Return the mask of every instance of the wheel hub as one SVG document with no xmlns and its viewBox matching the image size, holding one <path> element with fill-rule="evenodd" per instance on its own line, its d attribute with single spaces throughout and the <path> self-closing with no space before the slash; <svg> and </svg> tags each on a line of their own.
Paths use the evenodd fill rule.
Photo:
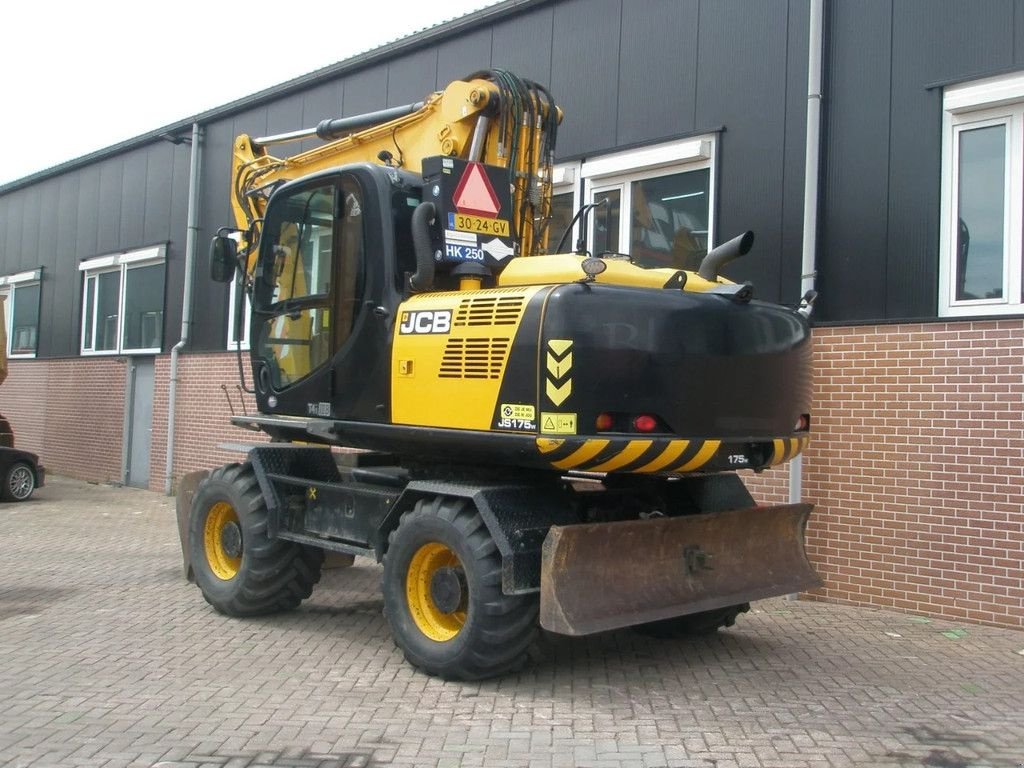
<svg viewBox="0 0 1024 768">
<path fill-rule="evenodd" d="M 208 511 L 203 528 L 204 549 L 207 562 L 213 574 L 218 578 L 225 581 L 235 578 L 240 571 L 243 549 L 242 533 L 238 516 L 231 504 L 221 501 L 213 504 Z"/>
<path fill-rule="evenodd" d="M 464 569 L 452 567 L 441 567 L 433 574 L 430 585 L 431 597 L 438 610 L 445 614 L 451 614 L 457 611 L 464 611 L 467 592 Z"/>
<path fill-rule="evenodd" d="M 225 554 L 229 557 L 233 558 L 237 558 L 241 557 L 242 551 L 242 537 L 239 525 L 236 521 L 230 521 L 224 525 L 221 531 L 221 545 Z"/>
<path fill-rule="evenodd" d="M 467 620 L 468 612 L 469 594 L 464 574 L 464 569 L 455 552 L 446 545 L 436 541 L 431 541 L 421 545 L 411 557 L 406 575 L 406 598 L 410 614 L 418 629 L 428 639 L 437 642 L 447 642 L 458 636 Z"/>
</svg>

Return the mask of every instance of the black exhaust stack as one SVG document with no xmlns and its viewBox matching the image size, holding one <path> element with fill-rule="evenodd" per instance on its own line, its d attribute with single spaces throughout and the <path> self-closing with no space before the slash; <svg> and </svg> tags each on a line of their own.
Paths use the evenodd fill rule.
<svg viewBox="0 0 1024 768">
<path fill-rule="evenodd" d="M 707 253 L 700 265 L 697 272 L 699 277 L 712 282 L 717 281 L 720 270 L 726 264 L 750 251 L 754 240 L 754 234 L 751 230 L 721 244 Z"/>
</svg>

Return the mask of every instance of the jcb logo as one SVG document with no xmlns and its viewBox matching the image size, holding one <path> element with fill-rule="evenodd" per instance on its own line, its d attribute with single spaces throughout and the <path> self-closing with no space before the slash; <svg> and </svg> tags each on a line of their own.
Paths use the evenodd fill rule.
<svg viewBox="0 0 1024 768">
<path fill-rule="evenodd" d="M 424 310 L 423 311 L 403 312 L 399 329 L 400 334 L 448 334 L 451 326 L 451 310 Z"/>
</svg>

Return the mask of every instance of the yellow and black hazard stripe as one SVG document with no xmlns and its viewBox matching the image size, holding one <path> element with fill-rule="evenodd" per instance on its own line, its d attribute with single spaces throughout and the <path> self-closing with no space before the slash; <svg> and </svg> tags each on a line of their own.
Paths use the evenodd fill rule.
<svg viewBox="0 0 1024 768">
<path fill-rule="evenodd" d="M 773 452 L 769 464 L 773 466 L 792 460 L 800 453 L 805 450 L 809 442 L 809 436 L 795 438 L 777 439 L 773 440 Z"/>
<path fill-rule="evenodd" d="M 545 437 L 536 439 L 537 451 L 550 467 L 564 471 L 613 472 L 651 474 L 684 474 L 702 471 L 719 471 L 727 469 L 756 469 L 790 460 L 807 445 L 808 437 L 779 439 L 757 443 L 736 443 L 716 439 L 696 440 L 656 438 L 640 439 L 616 438 L 557 438 Z"/>
<path fill-rule="evenodd" d="M 571 439 L 537 438 L 537 448 L 552 468 L 568 471 L 651 473 L 685 473 L 699 471 L 717 453 L 721 445 L 720 440 L 622 439 Z"/>
</svg>

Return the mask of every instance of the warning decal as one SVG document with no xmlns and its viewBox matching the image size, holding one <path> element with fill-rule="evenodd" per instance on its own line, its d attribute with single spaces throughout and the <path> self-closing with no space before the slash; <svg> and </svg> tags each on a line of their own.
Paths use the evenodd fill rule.
<svg viewBox="0 0 1024 768">
<path fill-rule="evenodd" d="M 456 209 L 459 213 L 489 218 L 496 218 L 501 209 L 498 198 L 481 164 L 476 162 L 471 162 L 467 166 L 453 194 L 453 202 Z"/>
<path fill-rule="evenodd" d="M 559 413 L 541 412 L 541 432 L 551 434 L 576 434 L 577 430 L 577 413 Z"/>
</svg>

